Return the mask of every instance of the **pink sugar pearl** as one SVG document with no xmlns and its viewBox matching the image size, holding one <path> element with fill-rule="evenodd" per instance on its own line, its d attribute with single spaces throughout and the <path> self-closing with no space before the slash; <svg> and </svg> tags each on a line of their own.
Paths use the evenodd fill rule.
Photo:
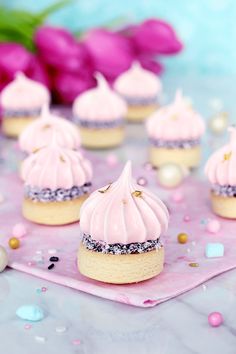
<svg viewBox="0 0 236 354">
<path fill-rule="evenodd" d="M 15 224 L 12 230 L 12 235 L 15 237 L 20 238 L 25 236 L 27 232 L 26 227 L 23 223 L 19 223 Z"/>
<path fill-rule="evenodd" d="M 217 312 L 213 312 L 208 315 L 208 322 L 210 326 L 215 327 L 219 327 L 223 322 L 223 317 L 221 313 Z"/>
<path fill-rule="evenodd" d="M 185 215 L 183 219 L 183 221 L 188 222 L 190 221 L 190 216 L 189 215 Z"/>
<path fill-rule="evenodd" d="M 118 163 L 118 159 L 116 155 L 111 153 L 112 154 L 107 155 L 106 160 L 107 164 L 112 167 L 117 165 Z"/>
<path fill-rule="evenodd" d="M 183 201 L 184 197 L 184 195 L 182 191 L 176 191 L 171 195 L 171 199 L 175 202 L 178 203 Z"/>
<path fill-rule="evenodd" d="M 220 222 L 216 219 L 210 219 L 207 224 L 206 226 L 206 230 L 211 233 L 216 233 L 220 230 L 221 226 Z"/>
</svg>

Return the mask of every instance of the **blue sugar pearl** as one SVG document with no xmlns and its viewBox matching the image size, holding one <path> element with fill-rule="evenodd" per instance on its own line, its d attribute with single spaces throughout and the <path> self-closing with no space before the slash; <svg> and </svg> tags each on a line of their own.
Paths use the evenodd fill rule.
<svg viewBox="0 0 236 354">
<path fill-rule="evenodd" d="M 211 258 L 220 257 L 224 256 L 224 245 L 220 243 L 208 243 L 206 246 L 205 250 L 205 254 L 207 258 Z"/>
<path fill-rule="evenodd" d="M 31 321 L 35 322 L 40 321 L 44 318 L 44 312 L 39 306 L 35 305 L 24 305 L 20 307 L 19 307 L 16 312 L 16 315 L 23 320 Z"/>
</svg>

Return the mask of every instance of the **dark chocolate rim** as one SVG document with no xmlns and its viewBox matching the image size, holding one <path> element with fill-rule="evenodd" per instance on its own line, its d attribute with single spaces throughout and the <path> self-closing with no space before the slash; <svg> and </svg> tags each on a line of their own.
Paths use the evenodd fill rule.
<svg viewBox="0 0 236 354">
<path fill-rule="evenodd" d="M 125 244 L 116 243 L 114 244 L 109 244 L 105 242 L 101 241 L 94 240 L 91 236 L 84 233 L 83 235 L 82 242 L 85 247 L 89 250 L 100 253 L 107 254 L 119 255 L 126 254 L 139 254 L 144 253 L 158 249 L 162 248 L 163 246 L 162 242 L 158 239 L 154 240 L 149 240 L 145 242 L 140 242 Z"/>
</svg>

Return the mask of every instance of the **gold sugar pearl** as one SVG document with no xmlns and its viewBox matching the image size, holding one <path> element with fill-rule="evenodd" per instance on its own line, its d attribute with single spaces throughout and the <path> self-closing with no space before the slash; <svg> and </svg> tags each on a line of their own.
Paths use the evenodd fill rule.
<svg viewBox="0 0 236 354">
<path fill-rule="evenodd" d="M 10 238 L 8 243 L 10 248 L 13 249 L 18 249 L 20 246 L 20 240 L 18 239 L 19 238 L 14 237 Z"/>
<path fill-rule="evenodd" d="M 188 239 L 188 235 L 185 233 L 179 233 L 177 237 L 178 241 L 180 244 L 184 244 L 187 243 Z"/>
</svg>

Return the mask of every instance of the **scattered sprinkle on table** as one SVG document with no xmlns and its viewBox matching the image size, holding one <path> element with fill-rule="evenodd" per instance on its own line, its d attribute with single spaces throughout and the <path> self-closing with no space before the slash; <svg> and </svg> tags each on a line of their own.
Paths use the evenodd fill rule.
<svg viewBox="0 0 236 354">
<path fill-rule="evenodd" d="M 219 312 L 213 312 L 208 315 L 208 322 L 210 326 L 215 327 L 219 327 L 223 322 L 224 321 L 223 318 L 222 314 Z"/>
<path fill-rule="evenodd" d="M 210 219 L 207 224 L 206 226 L 206 230 L 209 232 L 214 234 L 215 233 L 219 232 L 220 228 L 221 230 L 221 225 L 219 221 L 216 219 Z"/>
<path fill-rule="evenodd" d="M 216 258 L 223 257 L 224 255 L 224 245 L 221 243 L 208 243 L 206 246 L 205 250 L 205 254 L 207 258 Z"/>
<path fill-rule="evenodd" d="M 56 332 L 60 334 L 66 332 L 67 328 L 66 326 L 57 326 L 56 328 Z"/>
<path fill-rule="evenodd" d="M 22 305 L 24 306 L 20 306 L 16 311 L 16 315 L 21 319 L 29 321 L 36 322 L 41 321 L 44 317 L 44 312 L 42 308 L 36 305 Z"/>
<path fill-rule="evenodd" d="M 26 226 L 22 223 L 18 223 L 14 225 L 12 231 L 12 235 L 17 238 L 21 238 L 25 236 L 27 232 Z"/>
<path fill-rule="evenodd" d="M 73 345 L 80 345 L 81 343 L 82 342 L 78 339 L 75 339 L 72 341 Z"/>
<path fill-rule="evenodd" d="M 48 271 L 49 270 L 53 269 L 55 265 L 54 264 L 53 262 L 52 265 L 51 263 L 48 267 Z"/>
<path fill-rule="evenodd" d="M 189 262 L 189 266 L 192 267 L 199 267 L 199 264 L 195 262 L 191 262 L 190 264 Z"/>
<path fill-rule="evenodd" d="M 49 249 L 48 252 L 48 254 L 56 254 L 57 252 L 57 250 L 55 249 Z"/>
<path fill-rule="evenodd" d="M 53 256 L 51 257 L 50 257 L 49 261 L 52 262 L 58 262 L 59 261 L 59 257 Z"/>
<path fill-rule="evenodd" d="M 13 249 L 18 249 L 20 246 L 20 240 L 18 239 L 19 238 L 14 237 L 10 238 L 8 243 L 10 248 Z"/>
<path fill-rule="evenodd" d="M 46 337 L 42 336 L 37 336 L 36 334 L 35 339 L 36 341 L 42 343 L 46 342 Z"/>
<path fill-rule="evenodd" d="M 184 244 L 187 243 L 188 239 L 188 235 L 185 233 L 179 233 L 177 237 L 178 241 L 180 244 Z"/>
</svg>

